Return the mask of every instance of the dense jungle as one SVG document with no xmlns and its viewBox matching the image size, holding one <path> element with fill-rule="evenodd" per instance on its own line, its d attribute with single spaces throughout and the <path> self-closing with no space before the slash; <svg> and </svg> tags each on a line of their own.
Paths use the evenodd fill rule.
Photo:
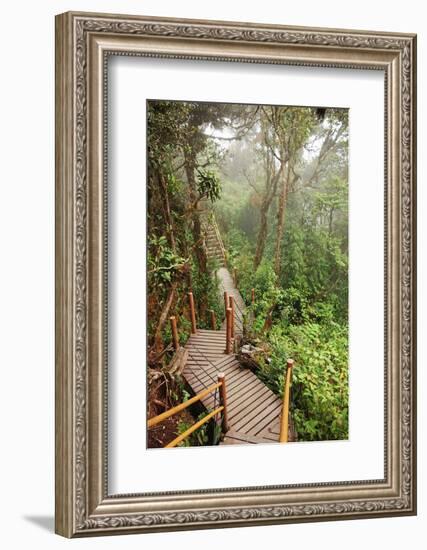
<svg viewBox="0 0 427 550">
<path fill-rule="evenodd" d="M 290 408 L 297 441 L 343 440 L 348 438 L 348 141 L 348 110 L 335 108 L 164 101 L 148 101 L 147 105 L 148 191 L 147 224 L 147 308 L 148 330 L 147 344 L 148 418 L 188 399 L 191 393 L 174 362 L 170 316 L 176 317 L 180 344 L 184 345 L 191 332 L 188 292 L 193 294 L 198 328 L 211 328 L 213 321 L 220 328 L 224 319 L 224 305 L 217 271 L 224 264 L 232 275 L 244 302 L 243 327 L 238 344 L 254 349 L 255 373 L 279 398 L 283 396 L 286 362 L 290 357 L 295 361 Z M 207 412 L 188 409 L 149 433 L 148 447 L 161 447 Z M 182 445 L 206 445 L 211 439 L 206 425 L 185 441 Z M 213 225 L 220 238 L 224 258 L 210 252 L 208 234 Z"/>
</svg>

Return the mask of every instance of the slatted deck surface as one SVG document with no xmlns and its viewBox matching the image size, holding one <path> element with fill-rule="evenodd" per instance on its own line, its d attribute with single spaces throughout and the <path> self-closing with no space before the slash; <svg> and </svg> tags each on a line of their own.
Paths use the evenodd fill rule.
<svg viewBox="0 0 427 550">
<path fill-rule="evenodd" d="M 196 334 L 191 336 L 186 345 L 189 352 L 187 363 L 182 374 L 195 394 L 217 382 L 217 377 L 220 372 L 225 373 L 228 408 L 228 415 L 230 430 L 224 439 L 223 444 L 255 443 L 278 442 L 279 436 L 278 428 L 282 409 L 282 402 L 251 370 L 241 367 L 235 356 L 224 354 L 225 342 L 225 331 L 198 330 Z M 213 393 L 202 399 L 205 408 L 212 410 L 218 403 L 218 395 Z"/>
<path fill-rule="evenodd" d="M 183 375 L 195 394 L 199 393 L 217 382 L 218 373 L 225 373 L 229 429 L 221 444 L 250 444 L 279 442 L 280 420 L 282 409 L 282 402 L 251 370 L 241 367 L 235 355 L 225 355 L 226 336 L 224 320 L 220 331 L 199 329 L 195 335 L 191 335 L 186 345 L 189 352 Z M 204 218 L 205 239 L 208 257 L 217 261 L 221 266 L 216 273 L 219 283 L 220 300 L 226 292 L 234 298 L 235 314 L 234 321 L 236 334 L 243 333 L 243 319 L 245 304 L 239 291 L 234 284 L 233 278 L 225 265 L 225 258 L 222 240 L 212 214 L 204 203 Z M 211 410 L 218 405 L 218 392 L 203 398 L 202 402 L 207 409 Z M 294 439 L 290 429 L 289 441 Z"/>
<path fill-rule="evenodd" d="M 222 300 L 223 295 L 226 290 L 229 296 L 233 296 L 234 301 L 235 305 L 235 329 L 238 334 L 243 332 L 243 314 L 245 310 L 245 305 L 242 297 L 239 291 L 235 286 L 232 277 L 227 268 L 223 267 L 217 271 L 217 275 L 219 282 L 219 288 Z M 225 320 L 221 328 L 225 330 Z"/>
</svg>

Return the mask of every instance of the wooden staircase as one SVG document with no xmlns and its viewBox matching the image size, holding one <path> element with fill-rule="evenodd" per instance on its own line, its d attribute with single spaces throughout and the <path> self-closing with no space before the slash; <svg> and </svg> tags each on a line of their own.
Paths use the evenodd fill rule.
<svg viewBox="0 0 427 550">
<path fill-rule="evenodd" d="M 188 351 L 188 359 L 183 371 L 183 375 L 195 395 L 201 392 L 216 382 L 219 373 L 224 373 L 226 381 L 227 403 L 229 429 L 220 445 L 236 444 L 275 443 L 279 442 L 280 422 L 282 411 L 282 400 L 277 396 L 249 369 L 242 367 L 234 354 L 228 355 L 224 353 L 226 335 L 224 330 L 215 331 L 198 329 L 196 334 L 192 334 L 185 347 Z M 200 400 L 208 411 L 218 406 L 218 395 L 210 393 Z M 295 435 L 290 427 L 288 440 L 293 442 Z"/>
<path fill-rule="evenodd" d="M 226 257 L 224 245 L 217 224 L 214 213 L 210 210 L 205 216 L 202 223 L 204 234 L 208 260 L 216 260 L 220 267 L 226 267 Z"/>
<path fill-rule="evenodd" d="M 227 426 L 221 445 L 240 444 L 277 443 L 281 436 L 281 419 L 283 408 L 283 401 L 278 397 L 249 369 L 243 367 L 233 353 L 227 353 L 227 333 L 225 320 L 220 330 L 197 329 L 191 292 L 190 307 L 192 314 L 192 333 L 185 346 L 187 354 L 185 365 L 182 374 L 194 394 L 200 396 L 200 401 L 208 411 L 215 411 L 219 404 L 219 392 L 206 391 L 217 383 L 219 375 L 224 376 L 223 389 L 227 396 Z M 208 258 L 216 260 L 219 265 L 215 274 L 219 281 L 220 299 L 232 297 L 234 302 L 234 313 L 233 322 L 235 334 L 241 334 L 243 329 L 243 319 L 245 304 L 233 278 L 227 268 L 226 254 L 214 213 L 205 205 L 201 205 L 201 218 Z M 295 434 L 290 422 L 288 431 L 288 441 L 295 441 Z"/>
</svg>

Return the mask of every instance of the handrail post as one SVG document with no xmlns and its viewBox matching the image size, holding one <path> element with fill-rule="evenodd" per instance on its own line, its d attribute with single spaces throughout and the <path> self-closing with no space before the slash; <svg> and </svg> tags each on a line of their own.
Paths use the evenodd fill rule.
<svg viewBox="0 0 427 550">
<path fill-rule="evenodd" d="M 177 327 L 176 317 L 174 316 L 170 316 L 169 318 L 171 327 L 172 335 L 173 346 L 176 352 L 177 349 L 178 351 L 179 345 L 179 341 Z"/>
<path fill-rule="evenodd" d="M 197 331 L 196 322 L 195 310 L 193 292 L 188 292 L 190 307 L 191 326 L 191 330 L 192 334 L 196 334 Z"/>
<path fill-rule="evenodd" d="M 227 399 L 226 390 L 225 377 L 225 373 L 218 373 L 218 383 L 222 383 L 220 384 L 219 389 L 220 405 L 224 407 L 222 413 L 222 432 L 225 433 L 229 430 L 228 418 Z"/>
<path fill-rule="evenodd" d="M 233 338 L 235 337 L 235 315 L 234 300 L 233 296 L 229 296 L 229 307 L 231 310 L 231 326 L 230 337 Z"/>
<path fill-rule="evenodd" d="M 251 293 L 251 300 L 253 306 L 255 302 L 255 290 L 256 289 L 252 288 Z"/>
<path fill-rule="evenodd" d="M 224 291 L 224 301 L 225 311 L 225 315 L 226 317 L 226 313 L 229 306 L 228 295 L 227 291 Z"/>
<path fill-rule="evenodd" d="M 289 412 L 290 392 L 290 388 L 292 380 L 292 371 L 294 363 L 293 359 L 288 359 L 287 364 L 287 369 L 285 381 L 284 394 L 282 411 L 280 431 L 280 437 L 279 439 L 280 443 L 288 443 L 289 419 Z"/>
<path fill-rule="evenodd" d="M 232 311 L 229 307 L 226 310 L 226 345 L 225 352 L 226 354 L 230 354 L 231 350 L 231 317 Z"/>
<path fill-rule="evenodd" d="M 215 312 L 214 310 L 210 310 L 210 312 L 211 326 L 212 330 L 216 330 L 216 317 Z"/>
</svg>

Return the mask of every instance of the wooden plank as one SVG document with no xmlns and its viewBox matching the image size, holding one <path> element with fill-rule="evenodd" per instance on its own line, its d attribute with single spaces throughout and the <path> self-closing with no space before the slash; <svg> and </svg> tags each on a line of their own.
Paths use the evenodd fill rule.
<svg viewBox="0 0 427 550">
<path fill-rule="evenodd" d="M 211 362 L 213 363 L 221 359 L 222 359 L 223 355 L 221 354 L 209 352 L 209 351 L 205 353 L 200 351 L 200 350 L 193 348 L 186 348 L 189 352 L 189 359 L 193 358 L 193 360 L 196 360 L 208 363 Z"/>
<path fill-rule="evenodd" d="M 194 373 L 183 373 L 184 377 L 190 386 L 194 393 L 197 393 L 201 391 L 207 387 L 207 383 L 206 385 L 203 381 L 200 381 Z"/>
<path fill-rule="evenodd" d="M 238 394 L 238 400 L 237 404 L 233 403 L 229 408 L 230 410 L 230 414 L 236 417 L 241 413 L 245 411 L 249 411 L 255 407 L 260 405 L 263 403 L 267 405 L 273 402 L 274 398 L 270 392 L 265 392 L 265 387 L 257 385 L 250 388 L 251 394 L 246 396 L 246 392 L 242 397 L 242 394 Z"/>
<path fill-rule="evenodd" d="M 186 346 L 190 353 L 196 353 L 201 356 L 206 355 L 214 356 L 215 360 L 220 359 L 224 355 L 225 345 L 225 339 L 223 343 L 222 341 L 218 346 L 206 345 L 198 345 Z"/>
<path fill-rule="evenodd" d="M 223 441 L 220 442 L 219 445 L 230 445 L 235 444 L 240 445 L 245 444 L 240 440 L 225 436 L 223 440 Z"/>
<path fill-rule="evenodd" d="M 193 349 L 188 349 L 189 353 L 189 357 L 188 359 L 194 362 L 198 362 L 202 364 L 211 365 L 222 359 L 223 355 L 216 354 L 209 352 L 205 353 L 201 353 L 200 351 Z"/>
<path fill-rule="evenodd" d="M 258 380 L 253 379 L 253 374 L 248 371 L 238 372 L 230 379 L 230 373 L 225 370 L 230 411 L 233 409 L 233 401 L 236 395 L 239 396 L 239 392 L 250 384 L 251 389 L 253 385 L 258 385 Z M 195 393 L 202 391 L 206 387 L 213 383 L 214 380 L 216 380 L 215 376 L 208 377 L 202 372 L 188 372 L 184 371 L 183 375 Z"/>
<path fill-rule="evenodd" d="M 250 373 L 239 373 L 239 375 L 233 378 L 233 380 L 229 383 L 228 388 L 228 393 L 232 403 L 236 396 L 237 395 L 241 394 L 241 388 L 250 382 Z"/>
<path fill-rule="evenodd" d="M 222 339 L 214 340 L 201 339 L 194 341 L 190 342 L 188 341 L 185 347 L 189 349 L 205 348 L 214 350 L 222 354 L 223 352 L 222 348 L 225 343 L 225 335 Z"/>
<path fill-rule="evenodd" d="M 216 354 L 208 353 L 202 353 L 199 351 L 195 351 L 194 349 L 190 349 L 186 348 L 189 352 L 189 360 L 195 362 L 199 362 L 200 364 L 204 364 L 208 365 L 210 364 L 214 364 L 217 360 L 222 358 L 222 356 Z"/>
<path fill-rule="evenodd" d="M 229 411 L 232 413 L 234 409 L 239 409 L 243 406 L 245 406 L 247 401 L 254 398 L 256 393 L 258 397 L 262 398 L 269 394 L 269 389 L 266 387 L 264 387 L 261 392 L 257 384 L 252 386 L 242 394 L 235 397 L 233 403 L 229 407 Z"/>
<path fill-rule="evenodd" d="M 268 417 L 269 414 L 273 414 L 273 418 L 280 414 L 280 404 L 278 407 L 277 402 L 272 402 L 269 406 L 265 407 L 264 403 L 259 404 L 249 419 L 245 417 L 238 422 L 232 425 L 235 430 L 242 431 L 246 433 L 250 433 L 250 430 L 257 426 L 262 422 L 265 417 Z"/>
<path fill-rule="evenodd" d="M 190 355 L 199 360 L 208 362 L 210 361 L 215 362 L 223 358 L 223 346 L 221 346 L 221 349 L 217 351 L 211 349 L 207 349 L 203 350 L 199 348 L 193 347 L 187 347 L 184 349 L 188 349 Z"/>
<path fill-rule="evenodd" d="M 270 406 L 274 404 L 274 395 L 272 398 L 271 396 L 266 399 L 255 399 L 249 403 L 245 403 L 246 407 L 237 412 L 230 413 L 230 417 L 232 418 L 233 428 L 234 426 L 238 430 L 239 422 L 244 421 L 247 423 L 256 417 L 259 417 L 260 412 L 261 412 Z"/>
<path fill-rule="evenodd" d="M 196 378 L 201 382 L 208 381 L 214 379 L 218 373 L 223 372 L 226 376 L 226 380 L 228 392 L 232 396 L 235 392 L 230 390 L 233 390 L 237 387 L 243 382 L 245 378 L 244 374 L 251 375 L 248 373 L 238 371 L 232 367 L 226 368 L 221 371 L 216 368 L 212 374 L 201 371 L 198 372 L 192 371 L 192 375 L 197 375 Z M 184 374 L 185 377 L 185 371 Z"/>
<path fill-rule="evenodd" d="M 240 432 L 230 429 L 225 435 L 223 442 L 219 444 L 227 444 L 226 440 L 229 439 L 231 444 L 249 444 L 266 443 L 270 443 L 270 441 L 264 438 L 260 437 L 249 436 Z"/>
<path fill-rule="evenodd" d="M 248 379 L 246 382 L 241 385 L 240 390 L 241 391 L 233 392 L 234 398 L 235 399 L 239 399 L 245 395 L 245 392 L 255 387 L 258 387 L 258 381 L 254 379 Z"/>
<path fill-rule="evenodd" d="M 209 349 L 221 355 L 223 354 L 225 346 L 225 336 L 217 341 L 209 341 L 201 340 L 190 342 L 186 342 L 188 343 L 184 346 L 188 349 Z"/>
<path fill-rule="evenodd" d="M 224 373 L 226 377 L 227 385 L 229 388 L 230 383 L 235 381 L 236 378 L 239 373 L 234 369 L 232 367 L 231 370 L 226 368 L 227 369 L 216 369 L 210 373 L 201 370 L 196 372 L 193 368 L 192 373 L 197 376 L 200 382 L 204 383 L 209 380 L 216 379 L 216 377 L 220 372 Z"/>
<path fill-rule="evenodd" d="M 203 329 L 199 328 L 196 335 L 192 335 L 191 338 L 193 338 L 197 337 L 201 335 L 217 336 L 224 333 L 222 332 L 224 331 L 217 330 L 219 331 L 214 331 L 210 329 Z"/>
<path fill-rule="evenodd" d="M 250 434 L 255 435 L 262 431 L 264 429 L 270 424 L 274 422 L 280 418 L 281 412 L 281 406 L 274 408 L 272 405 L 271 409 L 263 411 L 262 418 L 259 418 L 258 422 L 254 423 L 255 424 L 250 423 L 246 426 L 244 431 Z"/>
<path fill-rule="evenodd" d="M 199 383 L 216 377 L 219 372 L 225 372 L 226 375 L 232 372 L 236 372 L 236 367 L 232 364 L 234 359 L 227 357 L 223 358 L 216 364 L 195 360 L 191 357 L 188 361 L 183 373 L 190 384 L 194 383 L 194 379 Z M 192 374 L 193 376 L 190 381 L 189 379 Z"/>
<path fill-rule="evenodd" d="M 236 366 L 236 359 L 223 360 L 212 362 L 202 362 L 195 358 L 190 357 L 187 362 L 193 369 L 198 367 L 207 373 L 215 373 L 219 370 L 228 370 L 232 369 L 241 371 L 240 366 Z"/>
<path fill-rule="evenodd" d="M 209 376 L 215 376 L 218 372 L 223 371 L 227 374 L 243 371 L 239 368 L 236 368 L 235 364 L 231 363 L 225 363 L 218 365 L 205 364 L 201 364 L 196 362 L 194 363 L 190 361 L 187 365 L 190 365 L 192 370 L 196 370 L 205 374 Z"/>
<path fill-rule="evenodd" d="M 280 432 L 280 420 L 268 426 L 257 435 L 264 437 L 279 440 Z M 295 426 L 292 418 L 290 415 L 289 419 L 288 442 L 292 442 L 296 441 L 296 437 Z"/>
<path fill-rule="evenodd" d="M 225 335 L 220 338 L 200 338 L 192 340 L 188 340 L 185 347 L 189 348 L 206 347 L 218 350 L 225 341 Z"/>
<path fill-rule="evenodd" d="M 201 339 L 195 340 L 191 342 L 187 341 L 185 347 L 189 349 L 206 348 L 214 350 L 222 354 L 224 350 L 221 348 L 225 346 L 225 336 L 220 339 L 214 340 Z"/>
</svg>

